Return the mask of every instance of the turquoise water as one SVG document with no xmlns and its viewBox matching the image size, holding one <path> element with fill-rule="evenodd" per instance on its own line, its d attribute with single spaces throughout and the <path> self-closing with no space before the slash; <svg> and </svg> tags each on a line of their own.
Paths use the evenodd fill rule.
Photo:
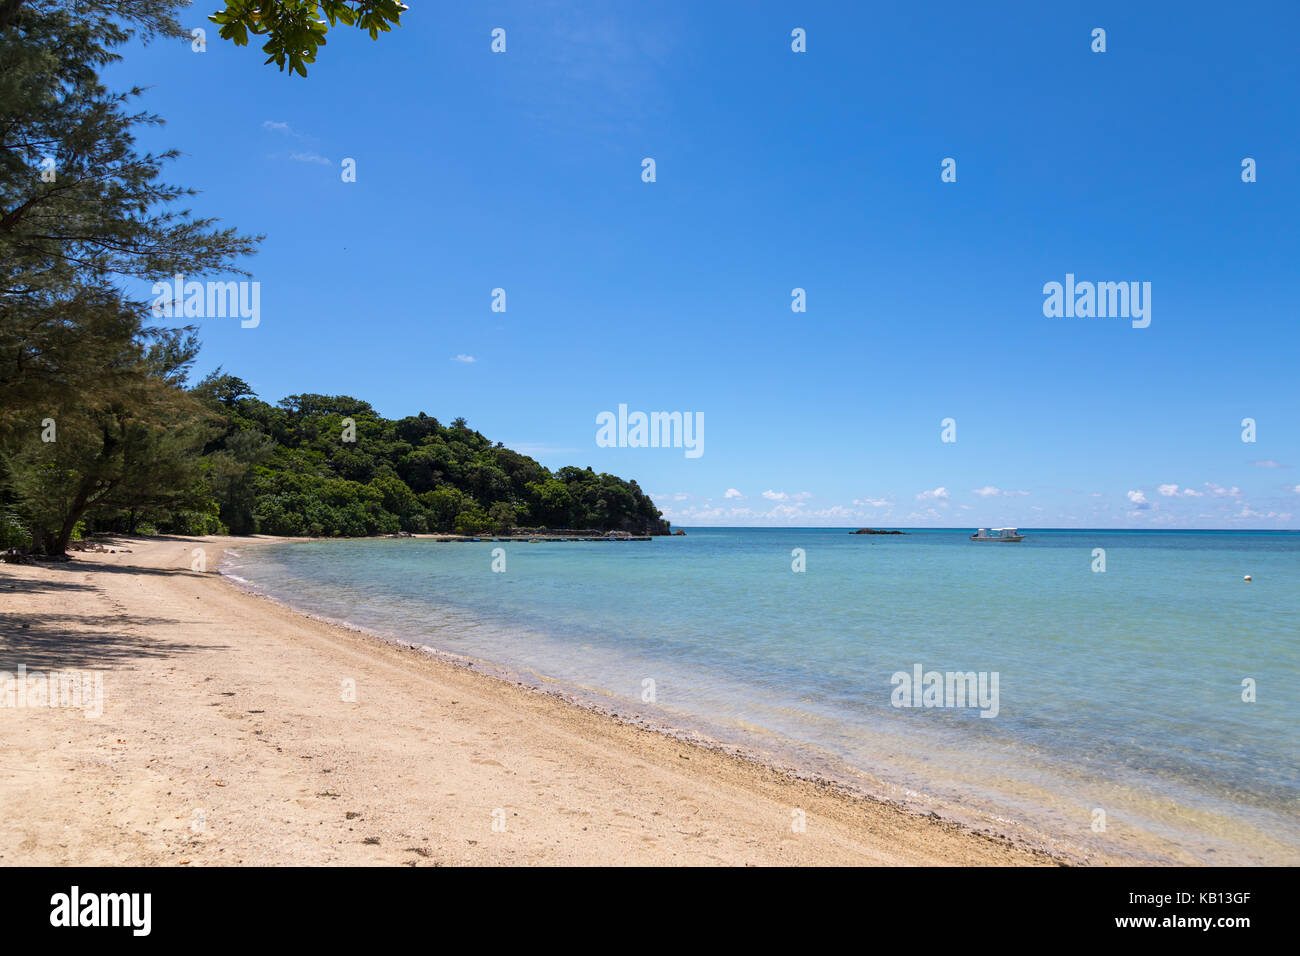
<svg viewBox="0 0 1300 956">
<path fill-rule="evenodd" d="M 922 530 L 902 536 L 856 536 L 824 529 L 688 529 L 687 536 L 628 543 L 442 543 L 423 539 L 322 541 L 240 548 L 223 569 L 297 608 L 497 665 L 526 679 L 664 726 L 692 730 L 783 763 L 834 776 L 886 796 L 1066 848 L 1127 853 L 1155 861 L 1300 863 L 1300 766 L 1296 720 L 1300 698 L 1300 533 L 1035 531 L 1021 544 L 970 543 L 964 530 Z M 997 715 L 981 718 L 979 707 L 893 707 L 893 674 L 923 671 L 998 673 Z M 1105 573 L 1093 572 L 1095 547 L 1105 549 Z M 495 548 L 504 549 L 506 571 L 491 571 Z M 805 551 L 806 571 L 792 572 L 795 548 Z M 1257 701 L 1242 701 L 1246 678 L 1255 680 Z"/>
</svg>

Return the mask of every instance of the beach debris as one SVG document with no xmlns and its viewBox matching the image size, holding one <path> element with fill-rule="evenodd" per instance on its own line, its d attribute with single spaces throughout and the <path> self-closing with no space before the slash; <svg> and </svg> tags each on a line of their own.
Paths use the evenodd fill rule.
<svg viewBox="0 0 1300 956">
<path fill-rule="evenodd" d="M 1244 577 L 1244 581 L 1246 582 L 1250 582 L 1253 580 L 1251 575 L 1245 575 Z"/>
<path fill-rule="evenodd" d="M 366 845 L 380 845 L 380 838 L 376 836 L 370 836 L 363 839 L 362 843 Z"/>
</svg>

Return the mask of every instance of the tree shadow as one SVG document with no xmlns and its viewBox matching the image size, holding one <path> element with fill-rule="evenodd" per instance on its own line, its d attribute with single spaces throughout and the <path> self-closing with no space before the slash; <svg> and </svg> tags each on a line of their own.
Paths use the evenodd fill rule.
<svg viewBox="0 0 1300 956">
<path fill-rule="evenodd" d="M 215 572 L 199 572 L 184 568 L 151 568 L 132 565 L 118 565 L 74 561 L 56 562 L 37 565 L 50 573 L 49 577 L 36 578 L 16 577 L 0 574 L 0 597 L 9 594 L 34 594 L 44 592 L 74 591 L 91 592 L 99 590 L 92 580 L 88 582 L 70 580 L 72 575 L 122 575 L 178 578 L 182 577 L 199 578 L 210 576 L 219 577 Z"/>
<path fill-rule="evenodd" d="M 0 672 L 14 673 L 20 663 L 29 670 L 108 669 L 146 659 L 162 659 L 196 651 L 222 649 L 228 645 L 201 645 L 157 640 L 131 633 L 130 629 L 184 623 L 179 620 L 123 614 L 101 615 L 77 615 L 54 613 L 23 614 L 0 613 Z"/>
<path fill-rule="evenodd" d="M 199 578 L 209 576 L 216 576 L 215 572 L 200 572 L 185 568 L 154 568 L 128 564 L 117 565 L 92 562 L 80 562 L 75 559 L 69 562 L 58 562 L 44 566 L 50 571 L 66 574 L 74 573 L 142 575 L 168 577 L 186 577 Z"/>
<path fill-rule="evenodd" d="M 55 581 L 20 578 L 11 579 L 4 577 L 0 577 L 0 597 L 9 594 L 28 594 L 52 591 L 94 591 L 98 590 L 95 585 L 71 581 Z"/>
<path fill-rule="evenodd" d="M 131 550 L 133 545 L 168 542 L 191 544 L 202 547 L 217 547 L 213 542 L 201 536 L 166 534 L 145 535 L 141 534 L 132 535 L 121 533 L 104 533 L 95 535 L 88 539 L 91 543 L 114 549 L 118 551 Z M 238 541 L 246 540 L 255 542 L 260 539 L 274 536 L 254 535 L 223 535 L 217 537 L 234 539 Z"/>
</svg>

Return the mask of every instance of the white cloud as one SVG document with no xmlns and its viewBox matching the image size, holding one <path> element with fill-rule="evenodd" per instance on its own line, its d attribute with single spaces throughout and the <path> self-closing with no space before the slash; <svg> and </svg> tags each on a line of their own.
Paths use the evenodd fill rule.
<svg viewBox="0 0 1300 956">
<path fill-rule="evenodd" d="M 279 132 L 286 133 L 290 135 L 297 135 L 287 122 L 266 120 L 261 124 L 263 129 L 273 132 Z"/>
<path fill-rule="evenodd" d="M 1281 468 L 1286 466 L 1272 460 L 1262 460 L 1253 462 L 1254 467 L 1269 468 Z"/>
<path fill-rule="evenodd" d="M 816 520 L 837 519 L 841 521 L 855 517 L 855 513 L 850 509 L 840 505 L 809 511 L 799 504 L 782 504 L 774 507 L 768 512 L 768 517 L 783 519 L 790 521 L 798 520 L 805 521 L 811 519 Z"/>
<path fill-rule="evenodd" d="M 1144 505 L 1148 503 L 1146 496 L 1141 490 L 1131 490 L 1127 492 L 1127 497 L 1134 505 Z"/>
<path fill-rule="evenodd" d="M 1203 497 L 1202 493 L 1191 488 L 1187 488 L 1180 491 L 1180 486 L 1176 484 L 1163 484 L 1158 486 L 1157 490 L 1159 494 L 1165 497 L 1187 497 L 1192 498 L 1199 497 Z"/>
<path fill-rule="evenodd" d="M 915 496 L 916 500 L 925 500 L 946 499 L 950 496 L 946 488 L 941 486 L 933 490 L 921 492 Z"/>
<path fill-rule="evenodd" d="M 863 514 L 847 506 L 839 505 L 818 509 L 807 509 L 803 504 L 791 501 L 775 505 L 769 511 L 758 511 L 744 507 L 695 506 L 690 504 L 676 506 L 672 503 L 690 495 L 663 496 L 651 493 L 666 519 L 679 524 L 719 524 L 769 526 L 800 524 L 834 526 L 855 523 Z"/>
<path fill-rule="evenodd" d="M 332 160 L 313 152 L 294 152 L 289 155 L 290 160 L 326 165 L 333 165 Z"/>
<path fill-rule="evenodd" d="M 783 492 L 778 492 L 770 489 L 762 492 L 762 497 L 768 500 L 775 501 L 782 501 L 787 500 L 789 496 Z"/>
<path fill-rule="evenodd" d="M 1235 517 L 1244 518 L 1255 518 L 1272 519 L 1289 520 L 1291 517 L 1291 513 L 1268 512 L 1264 513 L 1254 511 L 1247 506 L 1243 506 L 1242 511 Z"/>
<path fill-rule="evenodd" d="M 735 488 L 728 488 L 724 496 L 725 499 L 743 499 L 747 496 L 745 496 Z"/>
<path fill-rule="evenodd" d="M 1213 482 L 1206 482 L 1205 486 L 1213 497 L 1225 497 L 1236 498 L 1241 496 L 1241 490 L 1236 486 L 1226 488 Z"/>
<path fill-rule="evenodd" d="M 452 361 L 464 363 L 474 363 L 478 361 L 474 356 L 461 353 L 453 357 Z"/>
<path fill-rule="evenodd" d="M 687 521 L 709 522 L 714 521 L 733 524 L 737 522 L 750 522 L 766 517 L 747 508 L 737 508 L 729 509 L 720 507 L 696 508 L 689 506 L 676 510 L 670 505 L 665 504 L 660 507 L 665 518 L 676 523 Z M 659 496 L 652 495 L 658 504 Z"/>
<path fill-rule="evenodd" d="M 1300 494 L 1300 484 L 1299 484 L 1290 489 L 1295 493 Z"/>
<path fill-rule="evenodd" d="M 852 503 L 856 506 L 863 507 L 869 506 L 873 508 L 888 507 L 892 506 L 893 502 L 884 498 L 877 498 L 868 497 L 861 499 L 854 499 Z"/>
<path fill-rule="evenodd" d="M 833 527 L 865 524 L 868 518 L 874 522 L 883 522 L 895 519 L 891 506 L 874 511 L 855 505 L 836 504 L 824 507 L 810 507 L 805 499 L 817 497 L 811 493 L 804 492 L 797 494 L 770 490 L 772 497 L 765 496 L 770 504 L 753 509 L 742 506 L 731 506 L 713 505 L 713 499 L 681 494 L 650 494 L 667 520 L 683 525 L 746 525 L 775 527 L 800 525 Z M 939 518 L 940 513 L 931 508 L 929 513 L 918 517 Z M 893 505 L 887 501 L 881 501 L 882 505 Z M 946 503 L 940 502 L 938 507 L 947 507 Z"/>
<path fill-rule="evenodd" d="M 854 516 L 854 512 L 841 504 L 809 513 L 814 517 L 827 518 L 848 518 Z"/>
<path fill-rule="evenodd" d="M 1027 490 L 1008 490 L 1004 491 L 994 486 L 986 486 L 979 489 L 973 489 L 973 493 L 979 496 L 984 497 L 996 496 L 1011 497 L 1026 496 L 1030 494 Z"/>
</svg>

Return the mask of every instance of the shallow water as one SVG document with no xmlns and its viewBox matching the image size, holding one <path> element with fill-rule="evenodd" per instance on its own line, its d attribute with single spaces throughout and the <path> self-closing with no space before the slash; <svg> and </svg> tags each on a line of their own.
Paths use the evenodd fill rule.
<svg viewBox="0 0 1300 956">
<path fill-rule="evenodd" d="M 789 765 L 801 766 L 987 824 L 1010 820 L 1065 846 L 1128 853 L 1155 861 L 1300 863 L 1300 768 L 1296 723 L 1300 669 L 1300 533 L 1034 531 L 1020 544 L 971 543 L 963 530 L 922 530 L 902 536 L 859 536 L 823 529 L 688 529 L 688 536 L 627 543 L 443 543 L 421 539 L 337 540 L 242 548 L 222 569 L 302 610 L 498 665 L 531 680 L 663 725 L 695 729 Z M 926 671 L 998 674 L 996 717 L 971 706 L 895 707 L 892 677 L 919 664 Z M 1105 549 L 1106 572 L 1093 572 L 1095 547 Z M 805 551 L 806 571 L 792 572 L 795 548 Z M 1246 678 L 1255 680 L 1257 701 L 1242 701 Z M 506 571 L 491 571 L 497 548 L 504 550 Z"/>
</svg>

